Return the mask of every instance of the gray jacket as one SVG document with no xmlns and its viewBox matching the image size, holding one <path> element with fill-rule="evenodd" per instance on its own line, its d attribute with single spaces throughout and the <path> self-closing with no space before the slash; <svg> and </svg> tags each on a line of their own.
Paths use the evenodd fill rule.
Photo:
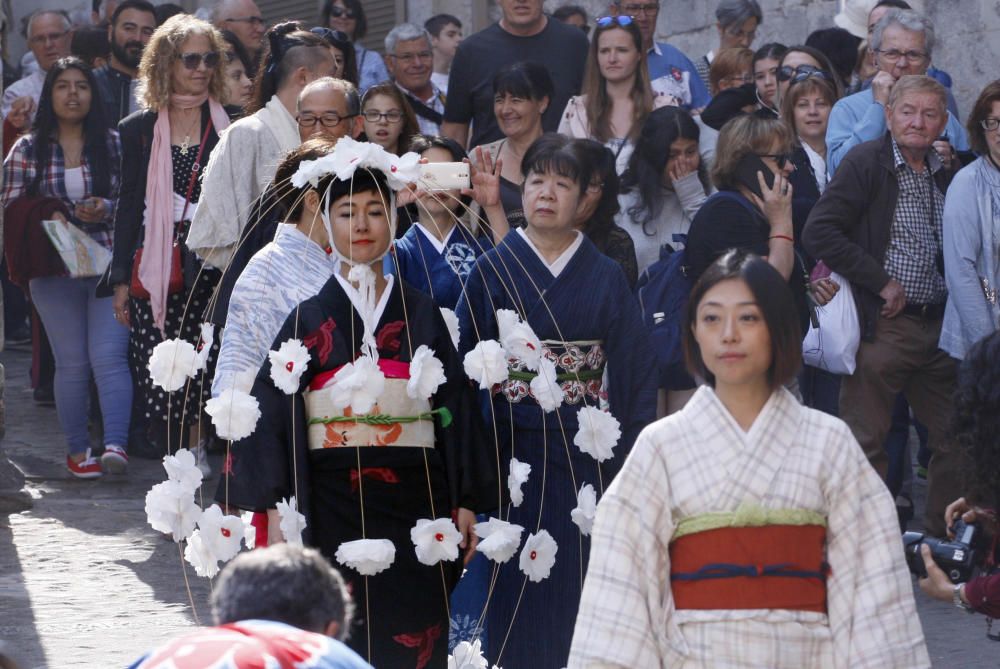
<svg viewBox="0 0 1000 669">
<path fill-rule="evenodd" d="M 987 296 L 988 292 L 996 291 L 1000 285 L 1000 255 L 997 247 L 1000 242 L 1000 173 L 986 157 L 981 157 L 961 170 L 954 179 L 947 193 L 943 218 L 943 247 L 948 298 L 939 344 L 941 348 L 955 358 L 963 359 L 973 343 L 997 330 L 1000 315 L 995 292 L 991 301 Z"/>
</svg>

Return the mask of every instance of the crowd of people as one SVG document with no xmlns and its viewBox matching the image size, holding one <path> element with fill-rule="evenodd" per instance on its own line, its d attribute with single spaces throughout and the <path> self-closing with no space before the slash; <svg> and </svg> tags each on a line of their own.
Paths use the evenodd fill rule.
<svg viewBox="0 0 1000 669">
<path fill-rule="evenodd" d="M 903 0 L 849 0 L 827 28 L 756 46 L 764 14 L 756 0 L 717 0 L 717 47 L 693 59 L 657 37 L 660 1 L 614 0 L 601 17 L 569 4 L 547 16 L 540 0 L 498 0 L 501 20 L 463 39 L 462 21 L 445 13 L 389 30 L 382 54 L 361 44 L 369 26 L 361 0 L 325 0 L 320 15 L 267 24 L 254 0 L 221 0 L 197 14 L 143 0 L 103 0 L 98 27 L 79 26 L 60 10 L 37 10 L 24 23 L 30 53 L 3 95 L 5 296 L 11 333 L 31 326 L 34 398 L 54 406 L 67 443 L 66 471 L 81 480 L 127 473 L 129 457 L 159 458 L 186 450 L 224 513 L 252 512 L 257 545 L 305 542 L 319 551 L 256 550 L 227 566 L 215 591 L 219 628 L 155 651 L 135 666 L 160 666 L 175 654 L 226 640 L 241 651 L 295 657 L 288 626 L 340 640 L 322 647 L 333 667 L 461 667 L 462 652 L 508 667 L 809 666 L 930 666 L 899 535 L 913 516 L 913 478 L 927 478 L 924 530 L 944 538 L 958 518 L 984 528 L 983 574 L 955 583 L 924 548 L 923 590 L 967 610 L 1000 614 L 1000 576 L 987 573 L 1000 555 L 996 369 L 1000 369 L 1000 80 L 987 85 L 964 116 L 950 90 L 952 76 L 934 67 L 935 25 Z M 921 439 L 915 459 L 908 443 L 912 426 Z"/>
</svg>

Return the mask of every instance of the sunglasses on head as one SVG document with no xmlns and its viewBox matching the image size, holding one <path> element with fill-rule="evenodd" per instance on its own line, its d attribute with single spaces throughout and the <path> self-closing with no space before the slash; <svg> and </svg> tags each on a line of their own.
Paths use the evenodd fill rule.
<svg viewBox="0 0 1000 669">
<path fill-rule="evenodd" d="M 794 67 L 787 65 L 778 69 L 777 74 L 778 81 L 790 81 L 788 80 L 800 81 L 813 76 L 829 81 L 830 77 L 827 72 L 817 67 L 806 65 L 801 65 Z"/>
<path fill-rule="evenodd" d="M 319 36 L 331 44 L 338 47 L 342 44 L 351 42 L 349 36 L 345 33 L 341 31 L 323 27 L 313 27 L 308 31 Z"/>
<path fill-rule="evenodd" d="M 595 22 L 598 27 L 607 27 L 616 24 L 619 26 L 626 26 L 633 23 L 633 17 L 624 15 L 620 15 L 616 16 L 606 16 L 597 18 Z"/>
<path fill-rule="evenodd" d="M 212 69 L 218 64 L 220 57 L 218 52 L 211 51 L 205 53 L 189 52 L 180 54 L 177 56 L 182 62 L 185 68 L 189 70 L 196 70 L 203 61 L 207 69 Z"/>
<path fill-rule="evenodd" d="M 345 17 L 349 19 L 355 19 L 355 13 L 350 9 L 334 5 L 330 10 L 330 16 L 338 18 Z"/>
</svg>

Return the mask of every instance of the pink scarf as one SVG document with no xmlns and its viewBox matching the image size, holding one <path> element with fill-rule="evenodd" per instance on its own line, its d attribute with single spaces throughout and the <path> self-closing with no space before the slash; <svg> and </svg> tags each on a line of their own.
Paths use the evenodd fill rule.
<svg viewBox="0 0 1000 669">
<path fill-rule="evenodd" d="M 168 110 L 161 107 L 155 123 L 148 170 L 145 198 L 146 208 L 143 258 L 139 270 L 139 279 L 150 294 L 150 302 L 155 325 L 165 335 L 165 322 L 169 277 L 171 269 L 174 233 L 173 170 L 171 150 L 171 133 Z M 189 109 L 199 107 L 208 99 L 211 120 L 217 134 L 229 126 L 230 120 L 222 105 L 206 93 L 201 95 L 171 95 L 171 105 L 181 109 Z M 199 169 L 208 159 L 208 155 L 203 153 Z M 197 139 L 200 145 L 201 135 Z"/>
</svg>

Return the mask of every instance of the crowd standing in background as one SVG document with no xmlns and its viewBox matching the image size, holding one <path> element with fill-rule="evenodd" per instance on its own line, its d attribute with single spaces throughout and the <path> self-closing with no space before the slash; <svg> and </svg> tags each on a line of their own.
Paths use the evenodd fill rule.
<svg viewBox="0 0 1000 669">
<path fill-rule="evenodd" d="M 853 0 L 810 35 L 768 30 L 778 41 L 756 44 L 765 14 L 756 0 L 716 0 L 713 49 L 692 57 L 657 37 L 658 18 L 670 0 L 613 0 L 599 16 L 569 3 L 546 15 L 541 0 L 497 0 L 500 20 L 476 32 L 448 13 L 390 28 L 378 52 L 361 44 L 370 29 L 362 0 L 326 0 L 316 16 L 287 17 L 271 26 L 254 0 L 219 0 L 192 16 L 176 5 L 105 0 L 86 26 L 62 10 L 38 9 L 23 23 L 28 52 L 3 93 L 4 291 L 8 340 L 31 340 L 35 401 L 54 405 L 67 443 L 67 474 L 84 480 L 127 473 L 129 457 L 167 458 L 172 481 L 189 457 L 193 483 L 215 485 L 224 537 L 234 513 L 251 512 L 257 545 L 307 543 L 258 549 L 226 566 L 214 594 L 217 642 L 284 661 L 300 650 L 273 645 L 276 637 L 320 649 L 331 667 L 654 667 L 674 664 L 783 667 L 930 666 L 899 535 L 913 516 L 912 479 L 929 481 L 922 526 L 931 536 L 952 538 L 959 517 L 982 533 L 980 572 L 954 577 L 924 547 L 912 551 L 910 566 L 929 595 L 990 616 L 1000 613 L 995 440 L 997 345 L 1000 321 L 1000 80 L 986 85 L 969 110 L 959 110 L 948 73 L 935 67 L 936 26 L 902 0 Z M 180 534 L 198 574 L 219 550 L 201 520 Z M 151 652 L 134 666 L 155 666 L 210 643 L 203 631 Z M 214 477 L 209 452 L 226 454 Z"/>
</svg>

